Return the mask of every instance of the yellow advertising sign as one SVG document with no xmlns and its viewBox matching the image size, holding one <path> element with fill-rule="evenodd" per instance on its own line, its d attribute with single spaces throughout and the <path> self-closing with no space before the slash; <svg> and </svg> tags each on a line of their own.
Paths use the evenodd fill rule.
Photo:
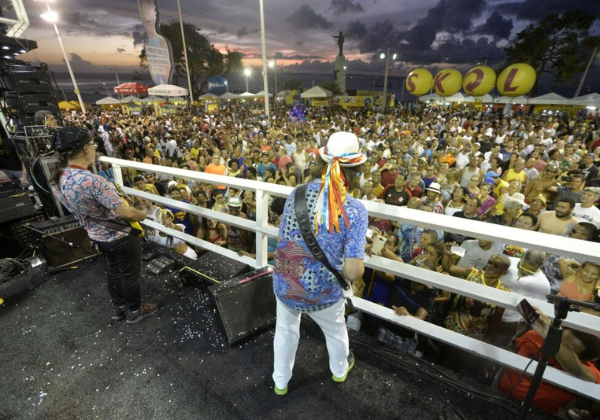
<svg viewBox="0 0 600 420">
<path fill-rule="evenodd" d="M 322 98 L 324 99 L 318 98 L 313 98 L 311 101 L 311 106 L 322 106 L 320 107 L 326 106 L 330 106 L 330 102 L 329 98 Z"/>
<path fill-rule="evenodd" d="M 300 99 L 299 91 L 295 90 L 286 90 L 285 93 L 285 97 L 284 97 L 286 105 L 293 105 L 294 102 Z"/>
</svg>

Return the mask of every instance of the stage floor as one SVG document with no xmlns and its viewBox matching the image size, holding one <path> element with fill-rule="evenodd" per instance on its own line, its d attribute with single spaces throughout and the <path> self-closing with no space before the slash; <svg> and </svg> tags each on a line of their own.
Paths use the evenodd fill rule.
<svg viewBox="0 0 600 420">
<path fill-rule="evenodd" d="M 169 273 L 158 277 L 145 275 L 142 285 L 144 295 L 161 306 L 157 314 L 129 327 L 123 322 L 110 324 L 110 303 L 105 281 L 102 257 L 81 263 L 79 269 L 52 274 L 41 286 L 18 297 L 9 298 L 0 309 L 1 342 L 0 363 L 2 368 L 0 419 L 123 419 L 133 416 L 146 419 L 362 419 L 510 419 L 518 416 L 507 409 L 511 404 L 490 388 L 427 362 L 392 351 L 362 334 L 352 332 L 350 341 L 356 357 L 356 365 L 343 385 L 334 383 L 328 370 L 327 354 L 322 334 L 314 324 L 304 320 L 294 374 L 286 397 L 274 395 L 271 374 L 273 329 L 231 348 L 215 322 L 215 311 L 205 291 L 188 283 L 182 284 Z M 41 271 L 33 269 L 28 276 L 41 276 Z"/>
</svg>

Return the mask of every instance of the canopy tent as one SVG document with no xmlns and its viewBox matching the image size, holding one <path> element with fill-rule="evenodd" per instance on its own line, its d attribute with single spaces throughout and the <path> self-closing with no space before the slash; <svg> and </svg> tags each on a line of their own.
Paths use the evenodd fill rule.
<svg viewBox="0 0 600 420">
<path fill-rule="evenodd" d="M 124 104 L 131 103 L 139 103 L 141 102 L 140 98 L 136 97 L 130 95 L 125 97 L 120 100 L 120 103 Z"/>
<path fill-rule="evenodd" d="M 265 95 L 265 91 L 264 90 L 259 92 L 254 96 L 259 97 L 263 97 L 263 99 Z M 272 93 L 268 93 L 268 94 L 269 97 L 273 97 L 273 94 Z"/>
<path fill-rule="evenodd" d="M 120 101 L 117 99 L 109 96 L 101 99 L 97 101 L 96 102 L 97 105 L 113 105 L 120 104 Z"/>
<path fill-rule="evenodd" d="M 148 94 L 151 95 L 171 97 L 188 96 L 188 92 L 187 89 L 178 86 L 166 84 L 161 84 L 148 89 Z"/>
<path fill-rule="evenodd" d="M 276 94 L 277 98 L 285 98 L 287 95 L 287 91 L 283 90 Z"/>
<path fill-rule="evenodd" d="M 442 98 L 444 102 L 455 103 L 473 103 L 475 102 L 475 98 L 471 96 L 465 96 L 462 92 L 458 92 L 453 95 L 446 97 Z"/>
<path fill-rule="evenodd" d="M 226 92 L 226 93 L 220 96 L 219 98 L 222 99 L 228 99 L 226 100 L 233 99 L 239 99 L 239 95 L 234 94 L 230 92 Z"/>
<path fill-rule="evenodd" d="M 475 97 L 476 102 L 477 101 L 481 101 L 483 103 L 493 103 L 495 102 L 497 98 L 490 95 L 490 94 L 486 94 L 480 97 Z"/>
<path fill-rule="evenodd" d="M 63 101 L 59 103 L 58 106 L 60 110 L 74 110 L 79 108 L 75 106 L 69 102 L 65 101 Z"/>
<path fill-rule="evenodd" d="M 432 94 L 423 95 L 418 98 L 419 102 L 438 101 L 442 100 L 441 99 L 441 97 L 436 93 L 430 93 Z"/>
<path fill-rule="evenodd" d="M 163 102 L 164 100 L 165 99 L 157 96 L 149 96 L 140 100 L 141 103 L 148 103 L 159 102 Z"/>
<path fill-rule="evenodd" d="M 210 99 L 218 99 L 218 96 L 211 93 L 206 93 L 202 95 L 197 99 L 203 100 Z"/>
<path fill-rule="evenodd" d="M 526 96 L 521 96 L 513 98 L 505 96 L 502 96 L 495 99 L 493 103 L 503 104 L 507 104 L 509 103 L 515 105 L 524 105 L 529 104 L 529 102 L 530 98 Z"/>
<path fill-rule="evenodd" d="M 73 100 L 68 102 L 76 108 L 79 109 L 81 109 L 81 104 L 77 101 Z"/>
<path fill-rule="evenodd" d="M 240 94 L 237 96 L 241 99 L 252 99 L 258 96 L 250 92 L 244 92 Z"/>
<path fill-rule="evenodd" d="M 140 83 L 135 82 L 133 83 L 124 83 L 114 88 L 114 92 L 118 94 L 131 94 L 144 95 L 148 94 L 148 86 Z"/>
<path fill-rule="evenodd" d="M 590 94 L 570 99 L 568 99 L 567 103 L 568 105 L 583 106 L 587 106 L 600 107 L 600 94 L 596 93 L 592 93 Z"/>
<path fill-rule="evenodd" d="M 567 98 L 552 92 L 547 94 L 536 97 L 529 100 L 529 104 L 538 105 L 568 105 L 568 100 Z"/>
<path fill-rule="evenodd" d="M 300 95 L 302 99 L 323 98 L 325 98 L 333 96 L 332 92 L 323 88 L 319 86 L 316 86 L 304 92 Z"/>
</svg>

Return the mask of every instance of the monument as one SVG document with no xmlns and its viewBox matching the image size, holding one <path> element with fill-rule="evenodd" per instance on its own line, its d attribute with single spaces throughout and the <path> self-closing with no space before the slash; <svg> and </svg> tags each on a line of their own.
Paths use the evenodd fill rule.
<svg viewBox="0 0 600 420">
<path fill-rule="evenodd" d="M 339 48 L 339 53 L 335 59 L 334 80 L 337 84 L 343 94 L 345 94 L 346 90 L 346 71 L 345 58 L 343 54 L 344 35 L 341 30 L 338 35 L 333 35 L 332 37 L 337 39 L 337 43 Z"/>
</svg>

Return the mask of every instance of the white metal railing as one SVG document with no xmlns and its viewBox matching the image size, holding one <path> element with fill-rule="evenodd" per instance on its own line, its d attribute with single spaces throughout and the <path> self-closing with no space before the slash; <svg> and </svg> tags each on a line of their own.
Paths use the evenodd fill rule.
<svg viewBox="0 0 600 420">
<path fill-rule="evenodd" d="M 157 203 L 181 209 L 196 215 L 210 218 L 256 232 L 256 258 L 241 257 L 234 252 L 208 242 L 150 221 L 143 221 L 144 225 L 179 238 L 191 244 L 244 262 L 256 268 L 267 265 L 267 236 L 277 237 L 277 229 L 268 225 L 268 196 L 288 197 L 291 187 L 160 166 L 104 157 L 99 160 L 112 164 L 116 182 L 122 185 L 122 167 L 143 171 L 182 177 L 199 182 L 205 182 L 254 191 L 257 203 L 256 222 L 129 188 L 122 188 L 128 194 L 152 200 Z M 522 246 L 526 248 L 600 263 L 600 244 L 464 219 L 435 214 L 368 201 L 362 201 L 370 215 L 454 233 L 460 233 L 479 238 Z M 397 316 L 393 310 L 360 298 L 352 298 L 353 303 L 356 309 L 410 329 L 514 369 L 523 370 L 531 360 L 488 344 L 414 318 Z M 416 281 L 424 284 L 495 304 L 506 309 L 515 310 L 517 305 L 524 297 L 515 293 L 510 293 L 473 283 L 447 275 L 423 269 L 376 256 L 368 257 L 364 258 L 366 266 Z M 543 376 L 545 381 L 575 393 L 600 401 L 600 385 L 583 381 L 554 368 L 548 368 Z M 563 322 L 565 326 L 600 336 L 600 318 L 589 314 L 572 312 Z M 544 301 L 527 298 L 533 305 L 539 307 L 549 318 L 554 318 L 554 306 Z M 527 372 L 533 373 L 538 363 L 532 362 Z"/>
</svg>

